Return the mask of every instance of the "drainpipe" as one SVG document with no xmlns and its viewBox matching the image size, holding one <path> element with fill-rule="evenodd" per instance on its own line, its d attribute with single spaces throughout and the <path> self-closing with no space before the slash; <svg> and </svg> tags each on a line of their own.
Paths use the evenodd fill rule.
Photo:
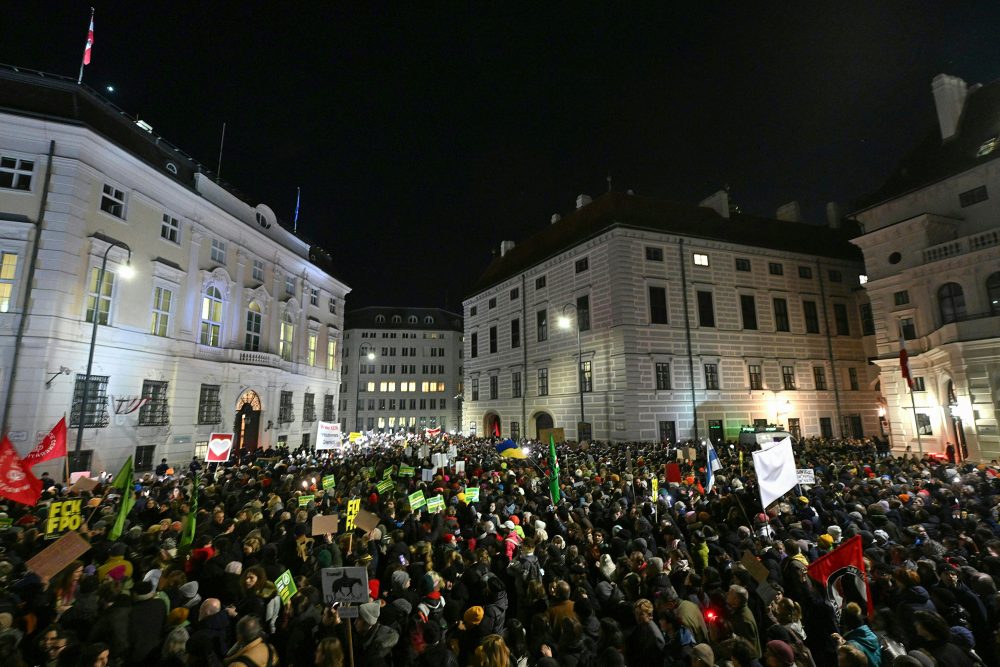
<svg viewBox="0 0 1000 667">
<path fill-rule="evenodd" d="M 523 364 L 521 385 L 521 432 L 520 437 L 523 438 L 529 426 L 526 420 L 526 400 L 528 377 L 527 324 L 527 306 L 526 275 L 522 272 L 521 279 L 521 294 L 522 312 L 521 325 L 521 340 Z"/>
<path fill-rule="evenodd" d="M 845 437 L 844 426 L 842 419 L 841 408 L 841 402 L 838 375 L 834 355 L 831 330 L 829 324 L 828 308 L 826 300 L 825 287 L 820 261 L 817 259 L 816 264 L 819 283 L 821 294 L 821 301 L 823 305 L 823 315 L 828 352 L 828 356 L 831 366 L 831 370 L 835 400 L 835 405 L 837 418 L 842 438 Z"/>
<path fill-rule="evenodd" d="M 1 432 L 6 436 L 9 426 L 9 418 L 20 353 L 27 322 L 30 307 L 34 276 L 40 245 L 40 239 L 49 190 L 55 145 L 55 141 L 51 139 L 48 155 L 39 209 L 35 224 L 32 251 L 27 270 L 25 290 L 11 364 L 11 369 L 7 385 Z"/>
<path fill-rule="evenodd" d="M 696 443 L 699 439 L 697 408 L 692 342 L 691 325 L 690 321 L 688 289 L 686 279 L 686 267 L 684 247 L 684 240 L 680 238 L 679 245 L 680 259 L 685 328 L 691 392 L 691 396 L 694 431 L 694 439 Z"/>
</svg>

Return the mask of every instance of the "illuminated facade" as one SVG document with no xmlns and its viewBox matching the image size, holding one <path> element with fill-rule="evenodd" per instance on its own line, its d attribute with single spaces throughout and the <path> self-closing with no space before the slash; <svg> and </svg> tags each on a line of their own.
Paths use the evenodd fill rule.
<svg viewBox="0 0 1000 667">
<path fill-rule="evenodd" d="M 328 255 L 284 229 L 267 205 L 249 205 L 205 175 L 197 163 L 75 82 L 0 70 L 0 353 L 6 422 L 16 447 L 24 453 L 63 415 L 67 415 L 71 451 L 81 422 L 84 426 L 83 450 L 90 470 L 115 470 L 131 454 L 141 471 L 166 458 L 175 465 L 202 454 L 212 432 L 236 432 L 237 447 L 298 446 L 314 442 L 317 420 L 337 420 L 340 378 L 338 358 L 347 286 L 331 275 Z M 99 322 L 87 405 L 81 405 L 94 317 Z M 108 268 L 99 290 L 97 278 L 105 254 Z M 50 462 L 52 471 L 61 470 L 62 460 Z M 127 263 L 136 275 L 126 280 Z"/>
<path fill-rule="evenodd" d="M 581 195 L 575 210 L 518 245 L 507 241 L 464 303 L 465 363 L 464 430 L 534 438 L 540 428 L 563 428 L 567 438 L 576 439 L 582 410 L 595 440 L 681 442 L 692 438 L 735 439 L 742 425 L 777 423 L 800 435 L 877 435 L 880 431 L 876 369 L 867 362 L 871 323 L 859 284 L 861 258 L 836 218 L 829 227 L 731 213 L 724 191 L 696 206 L 609 192 L 593 202 Z"/>
</svg>

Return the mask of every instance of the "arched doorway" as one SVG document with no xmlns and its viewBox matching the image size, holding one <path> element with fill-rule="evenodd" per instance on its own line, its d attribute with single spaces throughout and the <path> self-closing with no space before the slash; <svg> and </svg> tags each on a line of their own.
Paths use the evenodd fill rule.
<svg viewBox="0 0 1000 667">
<path fill-rule="evenodd" d="M 494 412 L 489 412 L 484 415 L 483 428 L 483 435 L 487 437 L 501 437 L 501 421 L 499 415 Z"/>
<path fill-rule="evenodd" d="M 242 393 L 236 404 L 236 413 L 234 427 L 234 450 L 241 450 L 252 451 L 257 449 L 259 445 L 260 424 L 262 407 L 261 400 L 257 393 L 248 389 Z"/>
<path fill-rule="evenodd" d="M 542 430 L 553 428 L 554 424 L 552 416 L 547 413 L 543 412 L 537 414 L 535 417 L 535 435 L 536 439 L 540 437 L 539 434 Z"/>
</svg>

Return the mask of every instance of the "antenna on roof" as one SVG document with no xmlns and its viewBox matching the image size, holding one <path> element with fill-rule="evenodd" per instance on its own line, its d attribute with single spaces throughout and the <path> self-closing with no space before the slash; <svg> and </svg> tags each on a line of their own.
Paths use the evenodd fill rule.
<svg viewBox="0 0 1000 667">
<path fill-rule="evenodd" d="M 299 215 L 300 203 L 301 188 L 297 186 L 297 195 L 295 208 L 293 222 L 293 233 L 297 233 L 297 224 Z"/>
<path fill-rule="evenodd" d="M 221 179 L 221 163 L 223 151 L 226 125 L 227 123 L 223 122 L 220 142 L 220 146 L 216 176 L 217 184 Z"/>
</svg>

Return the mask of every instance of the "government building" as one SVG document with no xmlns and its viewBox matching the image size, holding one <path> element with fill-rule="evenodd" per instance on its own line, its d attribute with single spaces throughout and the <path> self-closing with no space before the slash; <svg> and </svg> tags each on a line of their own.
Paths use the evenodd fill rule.
<svg viewBox="0 0 1000 667">
<path fill-rule="evenodd" d="M 462 386 L 462 320 L 461 315 L 437 308 L 367 307 L 350 311 L 346 316 L 343 352 L 343 380 L 340 404 L 340 421 L 343 432 L 422 433 L 435 430 L 454 431 L 460 428 Z"/>
<path fill-rule="evenodd" d="M 519 244 L 506 240 L 464 303 L 464 431 L 533 438 L 544 428 L 561 428 L 568 439 L 681 442 L 691 439 L 734 440 L 743 426 L 777 424 L 800 436 L 877 436 L 883 429 L 876 367 L 867 361 L 874 353 L 872 315 L 862 288 L 862 255 L 848 240 L 858 233 L 844 226 L 831 205 L 828 226 L 801 223 L 797 204 L 783 206 L 776 220 L 745 215 L 730 206 L 726 192 L 715 194 L 699 206 L 610 192 L 595 200 L 581 195 L 575 209 Z"/>
<path fill-rule="evenodd" d="M 312 445 L 318 420 L 339 421 L 337 410 L 341 377 L 338 359 L 347 286 L 333 275 L 328 255 L 285 228 L 268 205 L 250 203 L 213 179 L 192 159 L 154 133 L 148 123 L 131 118 L 76 81 L 7 68 L 0 70 L 0 389 L 5 432 L 23 455 L 65 414 L 71 454 L 83 428 L 81 470 L 115 470 L 133 455 L 137 471 L 150 470 L 162 458 L 179 465 L 194 456 L 204 458 L 211 433 L 233 433 L 236 448 Z M 61 473 L 62 459 L 44 465 Z M 93 353 L 92 372 L 88 381 L 88 356 Z"/>
<path fill-rule="evenodd" d="M 863 252 L 869 280 L 865 286 L 876 321 L 875 339 L 883 393 L 888 405 L 888 427 L 894 448 L 940 452 L 950 443 L 973 459 L 1000 459 L 1000 436 L 997 419 L 1000 398 L 1000 149 L 1000 82 L 970 86 L 960 78 L 944 74 L 934 77 L 926 103 L 934 103 L 938 122 L 912 153 L 905 157 L 881 189 L 871 195 L 853 215 L 863 228 L 854 242 Z M 899 360 L 901 343 L 907 348 L 912 388 L 903 380 Z"/>
</svg>

